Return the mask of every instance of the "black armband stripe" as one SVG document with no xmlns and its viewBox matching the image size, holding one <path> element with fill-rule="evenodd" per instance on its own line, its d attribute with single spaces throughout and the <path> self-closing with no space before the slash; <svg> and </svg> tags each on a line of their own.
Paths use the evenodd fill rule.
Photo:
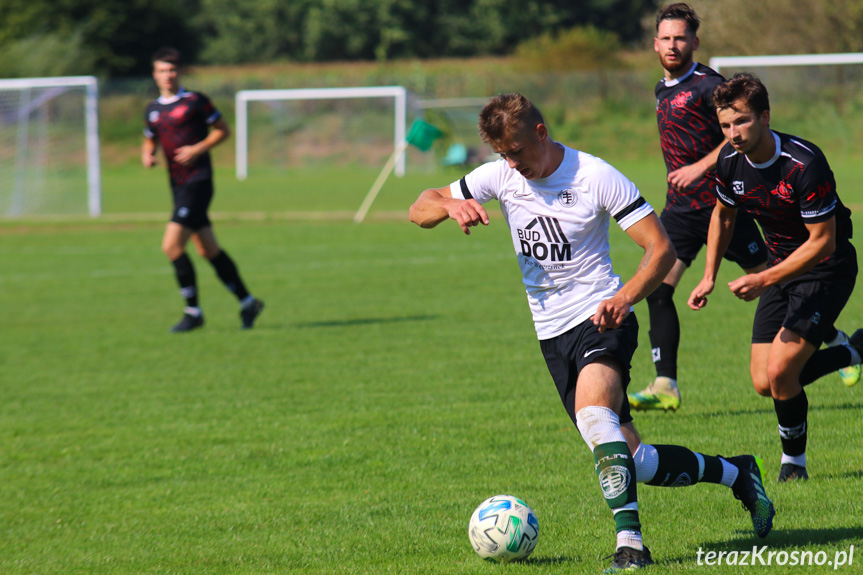
<svg viewBox="0 0 863 575">
<path fill-rule="evenodd" d="M 640 195 L 639 198 L 635 201 L 613 216 L 618 223 L 624 218 L 645 204 L 646 204 L 646 200 Z"/>
<path fill-rule="evenodd" d="M 465 178 L 462 178 L 459 183 L 460 183 L 460 187 L 465 200 L 472 199 L 473 199 L 473 197 L 469 190 L 465 180 Z"/>
</svg>

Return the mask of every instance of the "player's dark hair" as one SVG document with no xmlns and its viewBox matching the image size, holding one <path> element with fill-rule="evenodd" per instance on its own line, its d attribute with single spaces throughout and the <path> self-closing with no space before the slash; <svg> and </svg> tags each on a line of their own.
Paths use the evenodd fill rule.
<svg viewBox="0 0 863 575">
<path fill-rule="evenodd" d="M 156 51 L 151 58 L 151 63 L 160 62 L 167 62 L 179 67 L 180 66 L 181 58 L 180 52 L 176 49 L 171 47 L 163 47 Z"/>
<path fill-rule="evenodd" d="M 738 73 L 726 81 L 716 86 L 713 93 L 713 103 L 717 110 L 724 108 L 733 108 L 733 104 L 740 99 L 744 100 L 751 111 L 758 115 L 770 109 L 768 90 L 756 76 L 746 73 Z"/>
<path fill-rule="evenodd" d="M 530 100 L 520 93 L 510 93 L 496 96 L 489 101 L 479 114 L 478 128 L 481 138 L 484 142 L 493 146 L 525 128 L 534 128 L 539 124 L 545 124 L 544 120 L 539 110 Z"/>
<path fill-rule="evenodd" d="M 675 3 L 667 6 L 660 10 L 656 17 L 656 28 L 658 29 L 661 22 L 665 20 L 680 20 L 685 23 L 688 30 L 694 35 L 696 35 L 700 25 L 700 20 L 695 11 L 687 3 Z"/>
</svg>

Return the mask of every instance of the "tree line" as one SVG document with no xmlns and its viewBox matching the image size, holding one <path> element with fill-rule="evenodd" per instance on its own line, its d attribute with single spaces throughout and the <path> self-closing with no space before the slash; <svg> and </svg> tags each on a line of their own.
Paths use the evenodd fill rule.
<svg viewBox="0 0 863 575">
<path fill-rule="evenodd" d="M 192 64 L 228 64 L 281 61 L 308 62 L 481 56 L 510 54 L 523 40 L 580 26 L 590 26 L 613 34 L 629 45 L 642 41 L 642 19 L 655 10 L 655 0 L 426 0 L 172 0 L 3 0 L 0 4 L 0 76 L 27 76 L 65 74 L 97 74 L 105 77 L 147 74 L 150 55 L 158 48 L 169 44 L 180 49 Z"/>
</svg>

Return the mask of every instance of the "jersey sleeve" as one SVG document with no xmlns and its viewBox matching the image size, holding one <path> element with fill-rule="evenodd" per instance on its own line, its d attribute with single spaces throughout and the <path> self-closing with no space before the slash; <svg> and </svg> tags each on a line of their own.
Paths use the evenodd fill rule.
<svg viewBox="0 0 863 575">
<path fill-rule="evenodd" d="M 481 165 L 458 181 L 451 184 L 450 189 L 453 198 L 466 200 L 473 199 L 482 204 L 494 199 L 498 199 L 504 187 L 505 174 L 502 168 L 506 165 L 503 159 Z"/>
<path fill-rule="evenodd" d="M 152 139 L 156 139 L 157 137 L 154 125 L 150 122 L 151 109 L 149 106 L 145 109 L 144 116 L 144 127 L 143 134 L 145 138 Z"/>
<path fill-rule="evenodd" d="M 830 219 L 838 203 L 838 197 L 835 186 L 835 179 L 826 159 L 820 153 L 806 168 L 800 178 L 797 191 L 799 196 L 800 213 L 805 223 L 819 223 Z"/>
<path fill-rule="evenodd" d="M 624 231 L 654 211 L 652 206 L 644 199 L 636 185 L 615 168 L 609 164 L 601 162 L 598 167 L 596 180 L 598 184 L 598 197 L 602 207 L 612 216 Z"/>
<path fill-rule="evenodd" d="M 207 124 L 211 125 L 217 121 L 222 116 L 221 112 L 217 109 L 206 95 L 199 93 L 197 93 L 201 112 Z"/>
<path fill-rule="evenodd" d="M 733 192 L 733 182 L 731 192 L 729 189 L 729 183 L 731 179 L 731 160 L 733 148 L 727 143 L 720 152 L 713 178 L 711 186 L 714 194 L 719 202 L 728 207 L 733 208 L 738 208 L 737 201 Z"/>
</svg>

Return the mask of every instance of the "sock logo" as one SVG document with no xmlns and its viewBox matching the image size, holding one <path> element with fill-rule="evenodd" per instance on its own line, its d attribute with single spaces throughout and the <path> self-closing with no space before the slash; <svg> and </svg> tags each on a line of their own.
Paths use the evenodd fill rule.
<svg viewBox="0 0 863 575">
<path fill-rule="evenodd" d="M 656 347 L 651 350 L 653 362 L 655 363 L 660 361 L 661 359 L 661 351 L 659 347 Z"/>
<path fill-rule="evenodd" d="M 572 258 L 571 245 L 563 232 L 558 219 L 550 217 L 536 217 L 524 228 L 517 229 L 517 234 L 521 244 L 522 255 L 541 261 L 550 260 L 554 262 L 568 261 Z"/>
<path fill-rule="evenodd" d="M 631 481 L 631 476 L 628 468 L 624 465 L 613 464 L 613 460 L 617 458 L 625 458 L 625 456 L 617 455 L 601 458 L 597 463 L 598 475 L 599 481 L 605 498 L 611 500 L 625 493 Z"/>
<path fill-rule="evenodd" d="M 781 425 L 778 426 L 780 438 L 788 440 L 796 439 L 805 435 L 806 433 L 806 424 L 805 420 L 802 424 L 792 427 L 784 427 Z"/>
</svg>

